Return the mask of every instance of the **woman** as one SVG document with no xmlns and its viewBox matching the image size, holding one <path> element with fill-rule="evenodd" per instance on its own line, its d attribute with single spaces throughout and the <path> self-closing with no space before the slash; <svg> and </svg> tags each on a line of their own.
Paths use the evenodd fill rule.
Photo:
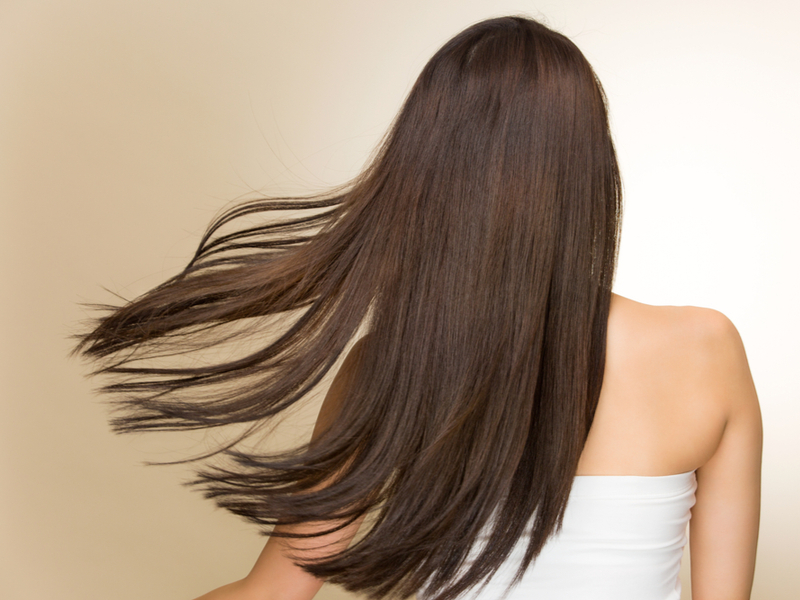
<svg viewBox="0 0 800 600">
<path fill-rule="evenodd" d="M 707 309 L 645 306 L 612 294 L 620 214 L 620 180 L 602 90 L 588 62 L 570 41 L 529 18 L 506 17 L 475 24 L 448 42 L 425 67 L 372 164 L 351 185 L 321 197 L 253 201 L 230 211 L 213 223 L 185 272 L 102 318 L 78 347 L 87 357 L 106 360 L 101 371 L 123 377 L 105 389 L 118 395 L 120 414 L 112 422 L 118 431 L 206 428 L 238 424 L 237 435 L 200 472 L 196 482 L 217 504 L 275 531 L 248 577 L 203 596 L 205 600 L 233 598 L 311 598 L 325 579 L 378 598 L 390 593 L 448 600 L 462 596 L 560 598 L 679 598 L 678 568 L 691 508 L 693 598 L 749 598 L 758 526 L 761 433 L 758 403 L 739 336 L 726 317 Z M 323 404 L 311 441 L 287 453 L 247 448 L 244 442 L 311 393 L 345 355 Z M 268 223 L 235 227 L 240 219 L 272 211 L 296 211 Z M 231 359 L 230 341 L 248 340 L 250 348 Z"/>
</svg>

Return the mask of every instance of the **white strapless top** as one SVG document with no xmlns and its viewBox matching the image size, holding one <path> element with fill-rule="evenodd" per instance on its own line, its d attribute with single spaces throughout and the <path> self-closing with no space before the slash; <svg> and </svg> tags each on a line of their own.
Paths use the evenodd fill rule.
<svg viewBox="0 0 800 600">
<path fill-rule="evenodd" d="M 655 477 L 633 476 L 577 476 L 574 481 L 561 531 L 548 542 L 517 585 L 508 592 L 508 586 L 524 554 L 526 538 L 522 538 L 507 561 L 485 587 L 478 587 L 463 596 L 477 600 L 496 600 L 504 597 L 510 600 L 679 600 L 681 595 L 680 566 L 691 509 L 695 501 L 696 480 L 693 472 Z"/>
</svg>

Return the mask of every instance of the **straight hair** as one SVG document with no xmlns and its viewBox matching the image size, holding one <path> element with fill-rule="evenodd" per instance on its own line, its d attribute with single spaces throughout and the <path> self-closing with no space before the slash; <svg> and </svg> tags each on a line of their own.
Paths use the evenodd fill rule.
<svg viewBox="0 0 800 600">
<path fill-rule="evenodd" d="M 181 273 L 122 307 L 110 307 L 80 339 L 77 352 L 99 363 L 97 372 L 115 377 L 103 390 L 111 394 L 116 411 L 111 424 L 117 432 L 204 429 L 240 424 L 239 434 L 200 463 L 195 484 L 219 505 L 269 530 L 278 523 L 328 522 L 323 535 L 370 513 L 372 526 L 346 549 L 299 562 L 311 574 L 373 597 L 416 594 L 449 600 L 490 579 L 521 538 L 527 546 L 515 582 L 559 528 L 602 387 L 608 313 L 618 245 L 621 186 L 603 90 L 587 60 L 569 39 L 528 18 L 503 17 L 476 23 L 446 43 L 425 66 L 370 165 L 349 185 L 326 194 L 299 198 L 260 198 L 230 209 L 211 224 L 192 260 Z M 364 330 L 358 363 L 334 421 L 311 443 L 276 452 L 246 446 L 246 441 L 310 395 Z M 248 344 L 243 356 L 174 365 L 171 356 L 189 357 L 233 342 Z M 273 217 L 265 223 L 252 223 L 259 214 Z"/>
</svg>

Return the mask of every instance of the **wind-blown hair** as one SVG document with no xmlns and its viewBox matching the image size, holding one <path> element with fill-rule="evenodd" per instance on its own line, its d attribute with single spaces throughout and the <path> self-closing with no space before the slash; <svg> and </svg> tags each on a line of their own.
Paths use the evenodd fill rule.
<svg viewBox="0 0 800 600">
<path fill-rule="evenodd" d="M 119 376 L 104 389 L 113 394 L 118 412 L 112 423 L 117 431 L 197 429 L 241 423 L 247 436 L 308 396 L 362 332 L 358 363 L 336 418 L 314 441 L 280 453 L 245 448 L 238 438 L 200 468 L 196 483 L 221 506 L 268 529 L 276 523 L 329 522 L 331 530 L 370 512 L 372 527 L 347 549 L 302 563 L 310 573 L 374 597 L 418 592 L 449 600 L 492 576 L 524 533 L 527 549 L 518 577 L 560 525 L 578 463 L 594 414 L 603 377 L 607 320 L 617 249 L 621 198 L 619 174 L 608 123 L 604 93 L 590 65 L 571 40 L 528 18 L 506 16 L 474 24 L 445 44 L 425 66 L 373 161 L 351 184 L 325 196 L 253 200 L 230 210 L 213 223 L 186 270 L 135 300 L 105 314 L 81 340 L 77 351 L 100 362 L 99 372 Z M 164 367 L 169 354 L 213 347 L 235 335 L 254 345 L 244 357 Z M 233 226 L 258 214 L 285 216 L 267 223 Z"/>
</svg>

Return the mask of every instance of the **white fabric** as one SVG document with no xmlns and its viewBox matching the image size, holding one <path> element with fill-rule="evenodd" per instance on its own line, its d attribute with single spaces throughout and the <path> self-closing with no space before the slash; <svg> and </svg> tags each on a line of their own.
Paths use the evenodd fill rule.
<svg viewBox="0 0 800 600">
<path fill-rule="evenodd" d="M 509 600 L 679 600 L 681 593 L 679 574 L 690 511 L 695 501 L 696 481 L 694 471 L 684 474 L 656 477 L 626 476 L 579 476 L 575 478 L 565 515 L 562 530 L 548 542 L 539 556 L 524 574 L 522 580 L 505 595 L 525 549 L 525 537 L 515 548 L 511 556 L 485 587 L 465 594 L 465 598 L 493 600 L 505 597 Z"/>
</svg>

